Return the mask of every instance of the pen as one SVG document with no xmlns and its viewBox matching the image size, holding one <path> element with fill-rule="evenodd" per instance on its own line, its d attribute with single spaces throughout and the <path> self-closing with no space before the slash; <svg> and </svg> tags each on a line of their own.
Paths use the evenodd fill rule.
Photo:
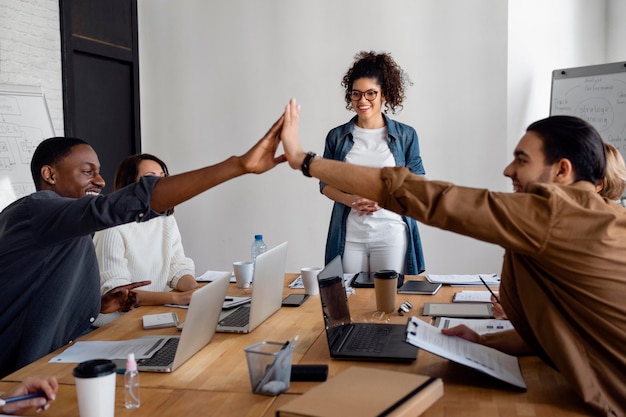
<svg viewBox="0 0 626 417">
<path fill-rule="evenodd" d="M 22 401 L 34 398 L 41 397 L 46 398 L 47 396 L 45 392 L 41 391 L 33 393 L 24 395 L 22 395 L 8 398 L 0 399 L 0 406 L 1 406 L 15 402 Z"/>
<path fill-rule="evenodd" d="M 488 285 L 479 274 L 479 278 L 481 281 L 485 286 L 493 297 L 494 297 L 498 304 L 500 304 L 499 298 L 496 295 L 491 289 Z"/>
<path fill-rule="evenodd" d="M 234 299 L 232 298 L 227 298 L 229 297 L 225 298 L 225 301 L 234 301 Z"/>
</svg>

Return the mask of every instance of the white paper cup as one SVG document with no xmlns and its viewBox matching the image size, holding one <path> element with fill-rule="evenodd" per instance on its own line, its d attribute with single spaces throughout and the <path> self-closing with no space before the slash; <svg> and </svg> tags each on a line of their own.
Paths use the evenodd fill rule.
<svg viewBox="0 0 626 417">
<path fill-rule="evenodd" d="M 79 410 L 80 417 L 113 417 L 115 409 L 115 400 L 116 366 L 112 361 L 103 359 L 97 359 L 80 363 L 74 368 L 73 373 L 75 380 Z"/>
<path fill-rule="evenodd" d="M 305 289 L 305 293 L 311 295 L 315 295 L 319 294 L 318 275 L 322 268 L 318 267 L 307 267 L 301 269 L 301 275 L 303 284 Z"/>
<path fill-rule="evenodd" d="M 233 269 L 236 281 L 236 286 L 239 288 L 249 288 L 251 283 L 252 283 L 254 271 L 254 263 L 251 261 L 238 261 L 233 263 Z"/>
</svg>

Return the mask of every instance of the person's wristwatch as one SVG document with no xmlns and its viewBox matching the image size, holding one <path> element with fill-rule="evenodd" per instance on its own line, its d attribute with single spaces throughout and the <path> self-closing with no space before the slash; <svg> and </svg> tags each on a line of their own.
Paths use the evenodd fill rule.
<svg viewBox="0 0 626 417">
<path fill-rule="evenodd" d="M 302 173 L 307 177 L 311 177 L 311 175 L 309 171 L 311 162 L 316 155 L 314 152 L 308 152 L 305 157 L 302 163 L 301 168 Z"/>
</svg>

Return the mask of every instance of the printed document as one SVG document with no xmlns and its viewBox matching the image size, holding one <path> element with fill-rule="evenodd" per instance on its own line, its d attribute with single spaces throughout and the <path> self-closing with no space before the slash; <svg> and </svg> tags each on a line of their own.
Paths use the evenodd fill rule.
<svg viewBox="0 0 626 417">
<path fill-rule="evenodd" d="M 476 290 L 461 290 L 463 291 L 456 292 L 453 296 L 452 302 L 478 302 L 491 303 L 491 293 L 486 290 L 482 291 Z"/>
<path fill-rule="evenodd" d="M 219 278 L 225 274 L 229 272 L 227 271 L 213 271 L 209 270 L 197 277 L 196 276 L 196 281 L 201 282 L 211 282 Z M 231 273 L 231 277 L 229 282 L 233 283 L 237 282 L 232 271 Z"/>
<path fill-rule="evenodd" d="M 482 286 L 483 284 L 480 278 L 484 280 L 486 284 L 493 285 L 500 285 L 500 276 L 497 274 L 488 274 L 466 275 L 460 275 L 456 274 L 450 275 L 443 275 L 427 274 L 426 277 L 428 281 L 438 283 L 453 285 L 478 285 Z"/>
<path fill-rule="evenodd" d="M 407 324 L 407 336 L 406 341 L 418 347 L 434 354 L 485 373 L 519 388 L 527 389 L 521 373 L 518 360 L 515 356 L 509 355 L 489 347 L 475 343 L 453 336 L 447 336 L 441 333 L 440 329 L 425 322 L 416 317 L 412 317 Z"/>
<path fill-rule="evenodd" d="M 50 363 L 78 363 L 94 359 L 123 359 L 127 357 L 128 353 L 134 352 L 137 360 L 151 357 L 168 339 L 164 336 L 147 336 L 142 338 L 122 341 L 91 341 L 77 342 L 58 355 L 49 360 Z"/>
<path fill-rule="evenodd" d="M 437 317 L 434 325 L 440 329 L 447 328 L 451 328 L 463 324 L 480 334 L 493 333 L 513 329 L 513 327 L 509 320 L 487 319 L 449 318 L 451 317 Z"/>
<path fill-rule="evenodd" d="M 354 294 L 355 292 L 354 288 L 349 285 L 356 274 L 354 273 L 350 273 L 348 274 L 344 274 L 343 278 L 344 280 L 344 285 L 347 294 Z M 289 288 L 296 289 L 304 289 L 304 286 L 301 274 L 289 284 Z"/>
</svg>

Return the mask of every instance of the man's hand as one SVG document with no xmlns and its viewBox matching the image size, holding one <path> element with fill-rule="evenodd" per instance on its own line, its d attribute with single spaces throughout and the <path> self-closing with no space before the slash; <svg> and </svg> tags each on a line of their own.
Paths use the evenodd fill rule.
<svg viewBox="0 0 626 417">
<path fill-rule="evenodd" d="M 450 336 L 457 336 L 463 339 L 476 343 L 481 343 L 479 334 L 465 325 L 460 325 L 447 329 L 441 329 L 441 333 Z"/>
<path fill-rule="evenodd" d="M 138 300 L 137 293 L 130 290 L 142 286 L 149 285 L 152 281 L 143 281 L 125 285 L 114 288 L 101 297 L 101 306 L 100 313 L 110 313 L 118 311 L 126 312 L 138 306 Z"/>
<path fill-rule="evenodd" d="M 248 151 L 240 158 L 242 165 L 246 173 L 254 173 L 259 174 L 267 171 L 273 168 L 277 165 L 286 161 L 285 155 L 275 156 L 280 140 L 280 133 L 283 126 L 284 119 L 284 115 L 282 115 L 273 125 L 265 135 Z"/>
<path fill-rule="evenodd" d="M 497 299 L 493 296 L 491 296 L 491 301 L 493 305 L 492 310 L 492 314 L 494 318 L 502 320 L 508 319 L 508 318 L 502 306 Z"/>
</svg>

